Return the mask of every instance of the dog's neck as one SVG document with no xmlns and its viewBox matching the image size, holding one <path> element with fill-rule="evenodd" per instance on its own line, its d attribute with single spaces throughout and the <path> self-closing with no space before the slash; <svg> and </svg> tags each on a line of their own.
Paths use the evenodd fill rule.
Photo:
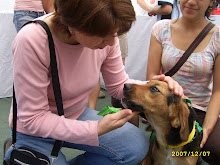
<svg viewBox="0 0 220 165">
<path fill-rule="evenodd" d="M 170 131 L 166 137 L 167 143 L 169 145 L 175 146 L 181 144 L 183 142 L 180 137 L 180 128 L 175 128 L 171 127 Z M 188 128 L 190 133 L 192 132 L 194 124 L 194 116 L 192 112 L 190 111 L 188 122 Z"/>
<path fill-rule="evenodd" d="M 180 126 L 179 128 L 175 128 L 170 126 L 168 128 L 164 129 L 160 129 L 160 127 L 156 127 L 154 128 L 156 135 L 156 140 L 158 144 L 159 145 L 168 148 L 168 146 L 177 146 L 183 143 L 183 142 L 180 137 Z M 189 132 L 191 133 L 190 138 L 194 135 L 195 132 L 193 132 L 194 125 L 194 121 L 195 119 L 194 114 L 190 112 L 188 122 Z M 168 131 L 163 131 L 165 130 L 170 130 Z"/>
<path fill-rule="evenodd" d="M 166 137 L 167 143 L 169 145 L 177 145 L 183 142 L 180 137 L 180 128 L 175 128 L 171 127 L 170 132 Z M 188 120 L 188 126 L 189 132 L 192 132 L 194 124 L 195 117 L 192 111 L 190 109 L 190 112 Z"/>
<path fill-rule="evenodd" d="M 188 137 L 188 140 L 184 142 L 182 142 L 176 145 L 168 145 L 168 148 L 178 148 L 184 146 L 189 143 L 190 143 L 193 138 L 194 138 L 196 131 L 196 125 L 195 127 L 196 124 L 194 120 L 193 125 L 193 130 L 192 128 L 191 132 Z"/>
</svg>

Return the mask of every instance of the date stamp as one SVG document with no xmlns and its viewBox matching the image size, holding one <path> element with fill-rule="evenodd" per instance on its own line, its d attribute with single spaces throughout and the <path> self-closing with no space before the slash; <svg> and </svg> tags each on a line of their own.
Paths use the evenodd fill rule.
<svg viewBox="0 0 220 165">
<path fill-rule="evenodd" d="M 210 155 L 210 151 L 198 151 L 200 152 L 196 151 L 172 151 L 172 156 L 175 157 L 191 156 L 196 156 L 194 157 L 203 156 L 209 156 Z"/>
</svg>

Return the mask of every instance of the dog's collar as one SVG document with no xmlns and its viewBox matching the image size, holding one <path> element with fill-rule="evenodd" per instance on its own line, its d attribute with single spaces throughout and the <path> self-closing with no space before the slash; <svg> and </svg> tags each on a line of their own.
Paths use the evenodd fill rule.
<svg viewBox="0 0 220 165">
<path fill-rule="evenodd" d="M 190 107 L 192 107 L 192 103 L 190 99 L 186 99 L 182 100 Z M 190 105 L 187 104 L 188 102 Z"/>
<path fill-rule="evenodd" d="M 191 133 L 189 135 L 188 140 L 177 145 L 168 145 L 168 148 L 178 148 L 183 146 L 193 141 L 196 131 L 196 126 L 200 133 L 201 131 L 202 133 L 202 127 L 200 126 L 199 125 L 195 120 L 193 123 L 193 127 Z M 153 142 L 156 138 L 156 135 L 154 130 L 151 134 L 151 137 L 150 137 Z"/>
<path fill-rule="evenodd" d="M 178 148 L 183 146 L 191 142 L 193 139 L 195 135 L 196 131 L 195 124 L 196 126 L 196 121 L 193 122 L 193 127 L 191 133 L 189 135 L 188 140 L 177 145 L 168 145 L 168 148 Z"/>
</svg>

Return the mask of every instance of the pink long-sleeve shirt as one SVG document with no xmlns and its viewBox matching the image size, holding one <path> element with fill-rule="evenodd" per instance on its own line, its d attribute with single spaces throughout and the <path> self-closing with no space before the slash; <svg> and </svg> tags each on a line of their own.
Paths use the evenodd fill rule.
<svg viewBox="0 0 220 165">
<path fill-rule="evenodd" d="M 83 45 L 71 45 L 63 43 L 53 36 L 56 54 L 60 82 L 64 108 L 64 116 L 58 116 L 51 82 L 49 49 L 47 35 L 44 29 L 38 24 L 33 23 L 23 27 L 17 35 L 13 43 L 14 69 L 14 83 L 18 110 L 17 131 L 25 134 L 42 137 L 48 137 L 69 142 L 90 145 L 99 145 L 97 130 L 98 121 L 80 121 L 76 120 L 85 109 L 88 103 L 88 96 L 99 81 L 100 70 L 101 70 L 106 87 L 110 95 L 119 98 L 123 98 L 123 87 L 124 83 L 147 83 L 129 79 L 124 69 L 121 56 L 118 39 L 116 38 L 115 44 L 102 49 L 93 50 L 82 46 Z M 12 109 L 9 116 L 9 123 L 12 127 Z"/>
</svg>

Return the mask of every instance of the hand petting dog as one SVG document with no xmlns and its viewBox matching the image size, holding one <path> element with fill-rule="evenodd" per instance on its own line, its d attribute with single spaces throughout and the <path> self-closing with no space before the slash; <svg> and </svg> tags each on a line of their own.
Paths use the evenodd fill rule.
<svg viewBox="0 0 220 165">
<path fill-rule="evenodd" d="M 174 94 L 179 95 L 181 97 L 185 97 L 183 93 L 183 89 L 182 88 L 177 81 L 173 80 L 170 76 L 166 76 L 163 74 L 159 75 L 157 75 L 152 78 L 152 80 L 157 80 L 164 81 L 168 83 L 168 86 L 170 90 L 174 91 Z"/>
</svg>

